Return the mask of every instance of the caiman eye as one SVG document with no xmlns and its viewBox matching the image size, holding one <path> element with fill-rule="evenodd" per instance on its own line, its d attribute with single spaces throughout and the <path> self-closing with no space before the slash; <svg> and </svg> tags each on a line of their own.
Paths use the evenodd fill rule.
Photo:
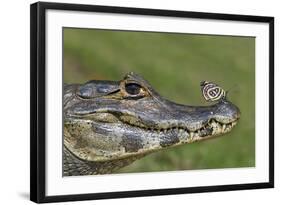
<svg viewBox="0 0 281 205">
<path fill-rule="evenodd" d="M 128 94 L 133 95 L 138 95 L 140 92 L 142 87 L 139 85 L 135 83 L 129 83 L 125 85 L 125 89 Z"/>
</svg>

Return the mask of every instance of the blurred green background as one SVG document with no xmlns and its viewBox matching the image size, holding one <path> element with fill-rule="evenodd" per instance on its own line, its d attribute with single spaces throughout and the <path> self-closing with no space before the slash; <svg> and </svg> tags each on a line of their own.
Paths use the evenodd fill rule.
<svg viewBox="0 0 281 205">
<path fill-rule="evenodd" d="M 241 109 L 241 118 L 237 126 L 229 134 L 210 140 L 169 149 L 151 154 L 118 171 L 121 172 L 163 171 L 217 168 L 248 167 L 255 166 L 255 37 L 241 37 L 225 36 L 178 34 L 100 30 L 92 29 L 78 29 L 64 28 L 64 83 L 81 83 L 94 79 L 120 81 L 126 73 L 132 71 L 141 75 L 164 97 L 175 102 L 191 105 L 207 105 L 201 94 L 199 82 L 205 80 L 216 82 L 226 90 L 231 88 L 227 98 Z"/>
</svg>

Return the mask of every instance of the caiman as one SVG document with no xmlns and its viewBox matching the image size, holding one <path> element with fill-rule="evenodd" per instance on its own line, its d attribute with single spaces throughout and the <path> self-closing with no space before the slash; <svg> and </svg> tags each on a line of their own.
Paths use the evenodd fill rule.
<svg viewBox="0 0 281 205">
<path fill-rule="evenodd" d="M 138 75 L 133 73 L 128 73 L 120 82 L 110 81 L 103 81 L 93 80 L 83 84 L 72 84 L 64 86 L 64 135 L 63 158 L 63 176 L 85 175 L 102 174 L 111 173 L 151 153 L 164 149 L 207 139 L 229 132 L 236 124 L 240 116 L 240 110 L 225 97 L 211 105 L 207 106 L 191 106 L 178 104 L 170 101 L 164 98 L 157 93 L 148 82 Z"/>
</svg>

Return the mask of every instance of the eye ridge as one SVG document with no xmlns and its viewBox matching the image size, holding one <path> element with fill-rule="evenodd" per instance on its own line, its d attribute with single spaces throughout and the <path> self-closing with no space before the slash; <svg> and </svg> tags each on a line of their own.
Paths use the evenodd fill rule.
<svg viewBox="0 0 281 205">
<path fill-rule="evenodd" d="M 138 84 L 136 83 L 129 83 L 125 85 L 125 89 L 128 94 L 133 95 L 138 95 L 140 92 L 142 87 Z"/>
</svg>

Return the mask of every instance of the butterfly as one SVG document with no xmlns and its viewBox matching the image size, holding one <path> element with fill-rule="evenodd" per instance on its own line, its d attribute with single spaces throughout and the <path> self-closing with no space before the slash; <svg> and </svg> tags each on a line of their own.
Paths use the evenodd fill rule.
<svg viewBox="0 0 281 205">
<path fill-rule="evenodd" d="M 206 81 L 202 81 L 200 84 L 202 93 L 206 101 L 217 101 L 223 98 L 225 98 L 226 94 L 225 90 L 221 88 L 221 87 L 214 83 Z"/>
</svg>

